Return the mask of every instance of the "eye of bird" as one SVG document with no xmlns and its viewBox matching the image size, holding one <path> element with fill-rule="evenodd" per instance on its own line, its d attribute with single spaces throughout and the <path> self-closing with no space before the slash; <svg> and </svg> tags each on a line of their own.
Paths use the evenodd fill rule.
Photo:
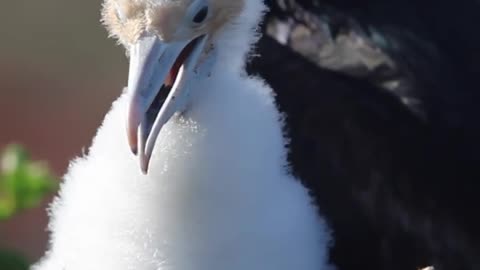
<svg viewBox="0 0 480 270">
<path fill-rule="evenodd" d="M 198 24 L 204 22 L 207 17 L 208 13 L 208 6 L 204 6 L 197 12 L 193 19 L 193 22 Z"/>
</svg>

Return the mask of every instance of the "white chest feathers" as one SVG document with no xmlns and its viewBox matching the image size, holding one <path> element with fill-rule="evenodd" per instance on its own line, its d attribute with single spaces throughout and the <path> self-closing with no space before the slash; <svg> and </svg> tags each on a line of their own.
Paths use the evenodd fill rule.
<svg viewBox="0 0 480 270">
<path fill-rule="evenodd" d="M 88 155 L 73 162 L 51 211 L 51 247 L 45 258 L 33 269 L 38 270 L 168 270 L 319 270 L 327 268 L 327 256 L 330 237 L 324 221 L 319 217 L 304 187 L 288 173 L 286 166 L 286 153 L 281 121 L 269 89 L 257 80 L 224 75 L 218 83 L 196 82 L 196 87 L 206 87 L 186 115 L 174 117 L 165 127 L 160 135 L 151 163 L 151 170 L 148 176 L 141 175 L 136 159 L 128 150 L 124 129 L 126 105 L 125 94 L 116 102 L 99 130 Z"/>
</svg>

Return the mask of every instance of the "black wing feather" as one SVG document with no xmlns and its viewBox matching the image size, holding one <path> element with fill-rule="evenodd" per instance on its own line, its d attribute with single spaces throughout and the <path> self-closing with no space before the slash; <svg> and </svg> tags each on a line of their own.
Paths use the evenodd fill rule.
<svg viewBox="0 0 480 270">
<path fill-rule="evenodd" d="M 475 73 L 468 57 L 472 45 L 462 46 L 465 37 L 456 35 L 457 41 L 444 44 L 431 27 L 441 27 L 442 21 L 429 22 L 442 10 L 429 11 L 420 3 L 418 8 L 431 17 L 412 18 L 408 14 L 387 16 L 391 12 L 412 11 L 414 7 L 398 3 L 407 1 L 360 1 L 363 5 L 348 1 L 338 1 L 326 4 L 319 1 L 267 1 L 272 8 L 264 31 L 268 31 L 268 23 L 289 21 L 289 38 L 281 44 L 270 37 L 263 37 L 258 48 L 260 58 L 255 58 L 249 68 L 252 73 L 260 74 L 276 90 L 279 109 L 286 114 L 286 135 L 290 138 L 289 159 L 293 173 L 308 187 L 334 232 L 335 242 L 330 258 L 340 270 L 367 269 L 411 270 L 433 265 L 438 269 L 480 269 L 480 236 L 477 232 L 480 222 L 476 217 L 480 187 L 477 158 L 479 128 L 475 120 L 478 110 L 475 103 L 479 94 L 473 86 Z M 347 47 L 349 51 L 346 55 L 337 54 L 336 66 L 309 54 L 310 47 L 295 46 L 295 38 L 301 38 L 315 45 L 322 40 L 294 33 L 296 23 L 314 31 L 326 25 L 330 28 L 328 34 L 336 46 L 343 46 L 334 39 L 343 33 L 355 33 L 373 48 L 378 48 L 385 64 L 369 70 L 362 61 L 342 65 L 343 59 L 360 54 L 367 57 L 362 47 Z M 456 7 L 476 8 L 476 3 L 465 0 Z M 459 18 L 456 28 L 472 27 Z M 389 82 L 402 82 L 396 87 L 385 87 Z M 416 28 L 424 20 L 432 24 Z M 478 38 L 472 37 L 471 42 L 476 44 Z M 455 50 L 463 49 L 462 56 Z"/>
</svg>

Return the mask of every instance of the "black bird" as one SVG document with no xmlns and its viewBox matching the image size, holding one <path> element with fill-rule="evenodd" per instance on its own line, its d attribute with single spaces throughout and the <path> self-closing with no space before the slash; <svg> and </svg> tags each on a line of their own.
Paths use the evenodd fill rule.
<svg viewBox="0 0 480 270">
<path fill-rule="evenodd" d="M 265 78 L 276 92 L 276 100 L 286 119 L 286 132 L 290 138 L 289 161 L 294 173 L 309 189 L 334 232 L 334 245 L 331 250 L 331 261 L 341 269 L 414 269 L 430 266 L 440 269 L 479 269 L 480 237 L 476 231 L 480 224 L 476 217 L 477 195 L 480 190 L 478 169 L 479 125 L 475 121 L 480 112 L 475 103 L 480 96 L 475 83 L 480 71 L 474 64 L 479 61 L 480 37 L 473 34 L 480 23 L 480 3 L 464 0 L 453 3 L 433 1 L 355 1 L 269 0 L 270 11 L 264 24 L 265 37 L 261 40 L 257 53 L 262 57 L 253 59 L 249 70 Z"/>
</svg>

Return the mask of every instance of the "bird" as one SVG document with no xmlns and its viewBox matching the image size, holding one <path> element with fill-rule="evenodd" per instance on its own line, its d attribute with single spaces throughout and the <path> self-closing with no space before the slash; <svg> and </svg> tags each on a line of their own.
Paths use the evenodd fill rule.
<svg viewBox="0 0 480 270">
<path fill-rule="evenodd" d="M 478 36 L 470 34 L 477 18 L 478 4 L 471 0 L 459 1 L 454 5 L 432 1 L 415 2 L 395 1 L 359 1 L 272 0 L 267 2 L 270 8 L 264 28 L 265 35 L 259 42 L 258 51 L 249 68 L 251 73 L 260 75 L 273 87 L 279 109 L 285 116 L 285 128 L 290 142 L 288 160 L 293 172 L 310 191 L 332 231 L 334 241 L 329 258 L 338 269 L 417 269 L 432 266 L 436 269 L 479 269 L 480 237 L 477 229 L 480 224 L 470 206 L 478 204 L 475 196 L 479 191 L 476 150 L 479 145 L 477 141 L 478 124 L 471 119 L 479 112 L 474 102 L 480 98 L 475 90 L 476 70 L 470 63 L 479 44 Z"/>
<path fill-rule="evenodd" d="M 117 269 L 197 269 L 240 269 L 297 269 L 310 270 L 329 269 L 328 248 L 331 242 L 330 231 L 308 191 L 292 174 L 287 163 L 287 142 L 283 130 L 283 117 L 277 109 L 272 90 L 261 78 L 248 75 L 245 69 L 253 45 L 259 38 L 258 25 L 265 11 L 263 2 L 256 0 L 222 1 L 218 0 L 105 0 L 102 13 L 103 21 L 111 35 L 126 47 L 130 60 L 128 85 L 107 114 L 87 153 L 71 162 L 60 188 L 59 194 L 50 207 L 50 246 L 43 259 L 33 266 L 34 270 Z"/>
<path fill-rule="evenodd" d="M 266 26 L 268 34 L 320 67 L 369 81 L 394 95 L 409 109 L 435 129 L 437 134 L 446 134 L 441 143 L 456 148 L 456 156 L 463 156 L 463 162 L 476 163 L 479 144 L 475 141 L 479 137 L 477 122 L 471 118 L 479 113 L 475 101 L 480 97 L 475 89 L 477 83 L 478 69 L 474 63 L 478 62 L 476 51 L 480 44 L 480 38 L 472 33 L 476 24 L 480 23 L 478 16 L 480 6 L 476 0 L 463 0 L 453 3 L 430 0 L 419 2 L 407 2 L 399 0 L 332 1 L 328 0 L 266 0 L 271 10 Z"/>
<path fill-rule="evenodd" d="M 476 269 L 478 265 L 478 227 L 468 206 L 473 205 L 476 191 L 474 163 L 468 155 L 462 155 L 472 144 L 476 127 L 450 128 L 449 100 L 454 84 L 464 85 L 467 76 L 450 76 L 450 53 L 458 50 L 444 50 L 446 38 L 432 38 L 425 29 L 412 26 L 404 16 L 387 17 L 400 9 L 384 9 L 386 1 L 371 1 L 366 5 L 345 1 L 317 1 L 311 0 L 265 1 L 270 8 L 264 30 L 267 35 L 261 37 L 253 31 L 264 11 L 261 1 L 245 0 L 235 4 L 218 1 L 149 1 L 109 0 L 104 3 L 103 18 L 111 35 L 127 48 L 130 58 L 129 85 L 107 116 L 87 155 L 72 162 L 59 195 L 51 206 L 51 248 L 35 269 L 104 269 L 251 268 L 282 269 L 294 264 L 296 269 L 323 269 L 332 266 L 338 269 L 416 269 L 432 265 L 436 269 Z M 344 47 L 338 43 L 332 62 L 317 58 L 301 43 L 285 42 L 284 32 L 272 27 L 272 18 L 305 25 L 311 29 L 326 29 L 322 38 L 341 36 L 345 27 L 364 47 Z M 239 179 L 258 180 L 257 172 L 242 178 L 253 167 L 269 170 L 265 178 L 278 180 L 263 188 L 257 180 L 247 186 Z M 365 67 L 372 51 L 381 60 L 379 69 L 364 71 Z M 408 33 L 390 27 L 381 16 L 405 21 L 398 22 Z M 216 80 L 234 95 L 229 98 L 210 83 Z M 390 83 L 390 72 L 406 81 L 398 87 Z M 160 55 L 170 70 L 163 69 L 150 59 Z M 196 57 L 199 52 L 198 68 L 180 64 Z M 252 96 L 238 90 L 240 83 L 250 82 L 241 89 L 258 89 Z M 224 182 L 210 182 L 203 187 L 198 179 L 229 180 L 227 188 Z M 287 196 L 297 189 L 295 200 L 276 197 L 280 192 Z M 337 65 L 351 58 L 363 60 L 352 65 Z M 171 25 L 186 25 L 193 21 L 194 33 L 186 27 L 178 29 Z M 270 202 L 272 208 L 259 214 L 258 207 Z M 424 42 L 440 49 L 431 56 Z M 255 52 L 259 57 L 249 54 L 251 47 L 260 37 Z M 425 8 L 429 4 L 419 4 L 427 14 L 438 10 Z M 440 98 L 432 98 L 435 89 L 442 89 Z M 441 24 L 436 29 L 462 29 Z M 261 255 L 270 248 L 282 253 Z M 417 64 L 402 63 L 404 59 L 415 59 Z M 452 118 L 461 121 L 471 119 L 463 115 Z M 445 144 L 456 137 L 460 145 Z M 250 123 L 244 123 L 233 116 L 248 118 Z M 279 250 L 277 241 L 283 241 L 285 250 Z M 198 52 L 204 41 L 208 49 Z M 209 26 L 197 25 L 204 18 Z M 260 75 L 271 89 L 257 77 L 248 74 Z M 262 232 L 271 237 L 262 242 Z M 442 78 L 430 86 L 431 78 Z M 122 137 L 126 123 L 128 137 Z M 339 17 L 344 25 L 335 20 L 324 20 Z M 171 37 L 172 31 L 183 38 Z M 161 89 L 158 95 L 149 89 Z M 295 208 L 296 203 L 303 205 L 302 209 Z M 404 10 L 416 9 L 408 5 Z"/>
</svg>

